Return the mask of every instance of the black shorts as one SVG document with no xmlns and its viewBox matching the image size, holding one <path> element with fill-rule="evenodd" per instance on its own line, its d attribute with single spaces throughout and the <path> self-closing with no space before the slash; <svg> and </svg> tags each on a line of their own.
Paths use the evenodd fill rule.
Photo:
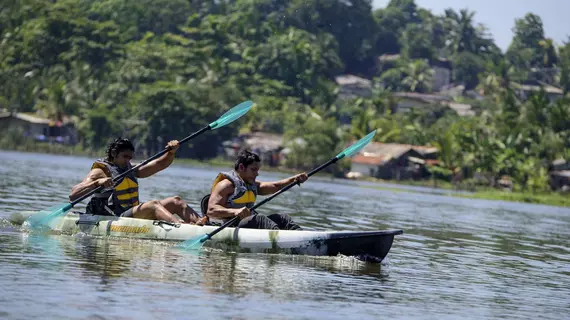
<svg viewBox="0 0 570 320">
<path fill-rule="evenodd" d="M 133 213 L 134 207 L 132 207 L 128 209 L 120 214 L 119 217 L 131 217 L 131 218 L 133 217 Z"/>
<path fill-rule="evenodd" d="M 133 216 L 133 212 L 135 207 L 132 207 L 128 209 L 120 214 L 119 217 L 128 217 L 132 218 Z M 138 204 L 137 207 L 142 205 L 145 202 L 142 202 Z"/>
</svg>

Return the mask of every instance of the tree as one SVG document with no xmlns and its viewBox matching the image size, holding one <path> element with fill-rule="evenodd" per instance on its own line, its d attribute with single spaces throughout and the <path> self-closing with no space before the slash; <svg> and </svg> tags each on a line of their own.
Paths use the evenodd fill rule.
<svg viewBox="0 0 570 320">
<path fill-rule="evenodd" d="M 459 83 L 464 84 L 466 90 L 470 90 L 474 88 L 478 85 L 479 81 L 478 75 L 485 71 L 485 63 L 483 59 L 478 55 L 474 54 L 470 52 L 463 52 L 458 54 L 454 57 L 453 64 L 453 79 L 454 83 L 459 84 Z"/>
<path fill-rule="evenodd" d="M 376 24 L 371 11 L 371 0 L 352 0 L 342 1 L 338 0 L 324 1 L 317 1 L 295 0 L 289 5 L 288 14 L 290 25 L 314 34 L 325 32 L 332 34 L 338 43 L 344 43 L 338 47 L 338 54 L 344 65 L 344 73 L 365 74 L 370 72 L 369 66 L 377 56 L 374 47 L 376 31 Z"/>
<path fill-rule="evenodd" d="M 543 67 L 544 65 L 545 48 L 539 44 L 540 42 L 545 40 L 543 25 L 541 18 L 535 14 L 529 13 L 523 18 L 515 20 L 515 27 L 512 29 L 515 35 L 507 52 L 507 56 L 514 65 L 518 67 Z"/>
<path fill-rule="evenodd" d="M 332 78 L 334 74 L 338 72 L 342 65 L 339 58 L 336 54 L 336 41 L 326 34 L 318 37 L 305 31 L 294 28 L 288 28 L 284 33 L 276 34 L 268 38 L 266 43 L 260 45 L 254 52 L 256 69 L 268 78 L 280 80 L 286 85 L 293 88 L 293 94 L 305 103 L 312 103 L 314 96 L 325 94 L 319 84 Z"/>
<path fill-rule="evenodd" d="M 563 90 L 566 94 L 570 92 L 570 38 L 559 50 L 560 57 L 559 61 L 560 73 L 558 82 Z"/>
<path fill-rule="evenodd" d="M 293 168 L 310 169 L 325 162 L 331 158 L 331 150 L 339 150 L 343 148 L 340 144 L 343 140 L 342 132 L 338 130 L 336 122 L 333 118 L 318 120 L 311 117 L 302 122 L 290 127 L 285 133 L 285 140 L 290 142 L 286 146 L 291 149 L 287 156 L 286 165 Z"/>
<path fill-rule="evenodd" d="M 408 24 L 403 31 L 400 40 L 403 56 L 407 59 L 425 59 L 430 62 L 434 57 L 436 48 L 434 47 L 432 42 L 433 38 L 430 25 L 418 24 Z"/>
<path fill-rule="evenodd" d="M 86 2 L 89 7 L 89 13 L 93 19 L 104 21 L 114 21 L 121 29 L 121 36 L 128 40 L 139 40 L 148 32 L 159 35 L 170 33 L 178 33 L 180 28 L 186 21 L 189 16 L 195 12 L 190 4 L 188 0 L 141 0 L 137 1 L 109 0 L 90 1 L 82 0 Z"/>
<path fill-rule="evenodd" d="M 407 90 L 414 92 L 426 93 L 431 91 L 433 80 L 433 71 L 426 60 L 413 60 L 403 67 L 403 74 L 405 75 L 402 81 L 402 83 Z"/>
</svg>

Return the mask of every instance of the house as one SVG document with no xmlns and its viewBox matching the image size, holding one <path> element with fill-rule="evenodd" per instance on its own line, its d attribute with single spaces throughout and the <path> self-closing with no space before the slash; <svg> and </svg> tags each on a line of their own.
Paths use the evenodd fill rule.
<svg viewBox="0 0 570 320">
<path fill-rule="evenodd" d="M 570 162 L 568 162 L 564 159 L 557 159 L 551 163 L 549 175 L 550 175 L 550 185 L 553 190 L 561 190 L 566 191 L 570 190 Z"/>
<path fill-rule="evenodd" d="M 558 159 L 551 162 L 550 169 L 552 171 L 557 171 L 570 170 L 570 162 L 568 162 L 564 159 Z"/>
<path fill-rule="evenodd" d="M 439 59 L 434 59 L 431 63 L 432 68 L 433 72 L 433 80 L 432 89 L 434 92 L 438 92 L 443 88 L 447 87 L 451 84 L 452 74 L 452 64 L 449 60 L 442 58 L 437 58 Z"/>
<path fill-rule="evenodd" d="M 52 142 L 66 144 L 75 144 L 78 140 L 78 134 L 71 123 L 64 124 L 62 121 L 53 121 L 39 116 L 31 113 L 6 112 L 0 112 L 0 129 L 5 130 L 14 128 L 22 130 L 22 131 L 25 136 L 41 142 Z"/>
<path fill-rule="evenodd" d="M 383 54 L 377 58 L 376 68 L 378 75 L 392 68 L 394 68 L 398 67 L 398 63 L 400 58 L 400 54 Z"/>
<path fill-rule="evenodd" d="M 238 153 L 243 150 L 249 150 L 259 155 L 263 163 L 270 166 L 277 166 L 282 164 L 283 156 L 281 153 L 284 148 L 284 140 L 282 135 L 263 132 L 253 132 L 251 133 L 243 134 L 231 140 L 222 143 L 223 153 L 227 159 L 234 160 Z"/>
<path fill-rule="evenodd" d="M 455 111 L 460 116 L 472 116 L 476 113 L 472 110 L 471 105 L 454 102 L 452 98 L 444 95 L 428 94 L 409 92 L 397 92 L 392 95 L 398 99 L 397 106 L 397 112 L 408 112 L 414 109 L 418 109 L 430 107 L 438 105 L 446 106 Z"/>
<path fill-rule="evenodd" d="M 393 97 L 397 98 L 397 112 L 408 112 L 414 109 L 419 109 L 441 104 L 452 101 L 450 97 L 438 95 L 431 94 L 427 94 L 411 92 L 393 92 Z"/>
<path fill-rule="evenodd" d="M 550 187 L 554 190 L 570 191 L 570 170 L 564 170 L 560 171 L 553 171 L 549 173 L 550 177 Z"/>
<path fill-rule="evenodd" d="M 383 143 L 374 142 L 369 144 L 358 154 L 352 158 L 350 176 L 358 176 L 363 175 L 388 180 L 393 179 L 397 180 L 408 179 L 421 179 L 430 176 L 425 164 L 437 164 L 437 148 L 426 146 L 416 146 L 403 144 Z"/>
<path fill-rule="evenodd" d="M 550 102 L 554 102 L 564 97 L 564 93 L 561 89 L 545 83 L 541 81 L 529 80 L 522 83 L 513 83 L 512 85 L 518 97 L 522 100 L 527 100 L 530 96 L 543 90 Z"/>
<path fill-rule="evenodd" d="M 370 80 L 359 77 L 353 75 L 348 74 L 335 77 L 335 80 L 338 86 L 338 97 L 342 100 L 361 97 L 370 97 L 372 94 L 372 83 Z"/>
</svg>

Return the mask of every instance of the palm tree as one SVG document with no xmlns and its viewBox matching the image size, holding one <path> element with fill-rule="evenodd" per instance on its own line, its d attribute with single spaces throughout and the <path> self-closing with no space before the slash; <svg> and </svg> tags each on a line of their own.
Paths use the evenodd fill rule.
<svg viewBox="0 0 570 320">
<path fill-rule="evenodd" d="M 498 103 L 507 91 L 513 90 L 512 84 L 515 79 L 519 78 L 519 74 L 513 65 L 508 62 L 507 60 L 503 59 L 497 65 L 490 63 L 487 68 L 488 70 L 480 76 L 481 78 L 480 82 L 477 88 L 485 94 L 485 95 L 490 96 Z"/>
<path fill-rule="evenodd" d="M 543 59 L 544 67 L 549 68 L 551 68 L 557 63 L 558 59 L 554 45 L 553 41 L 551 38 L 547 38 L 540 41 L 539 44 L 543 49 L 544 55 Z"/>
<path fill-rule="evenodd" d="M 429 65 L 427 61 L 423 60 L 414 60 L 403 66 L 402 72 L 406 75 L 405 76 L 402 83 L 409 91 L 425 93 L 431 91 L 433 80 L 433 74 L 434 72 Z"/>
<path fill-rule="evenodd" d="M 447 9 L 444 14 L 444 20 L 449 31 L 450 37 L 448 44 L 451 53 L 454 54 L 460 53 L 466 51 L 477 53 L 478 49 L 476 46 L 476 41 L 478 37 L 478 33 L 473 22 L 475 13 L 466 9 L 461 10 L 457 13 L 451 9 Z"/>
</svg>

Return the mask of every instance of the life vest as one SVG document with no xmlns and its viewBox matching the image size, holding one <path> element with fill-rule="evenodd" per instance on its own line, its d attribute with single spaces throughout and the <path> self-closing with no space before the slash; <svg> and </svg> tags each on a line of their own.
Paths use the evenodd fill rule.
<svg viewBox="0 0 570 320">
<path fill-rule="evenodd" d="M 116 182 L 114 187 L 102 189 L 101 191 L 94 194 L 87 206 L 86 212 L 90 214 L 103 215 L 114 215 L 119 216 L 125 211 L 135 206 L 139 205 L 139 192 L 138 181 L 136 176 L 136 172 L 132 171 L 120 180 Z M 106 175 L 114 179 L 131 168 L 130 163 L 126 168 L 122 169 L 112 163 L 99 159 L 93 163 L 91 169 L 99 168 L 103 170 Z"/>
<path fill-rule="evenodd" d="M 245 207 L 252 208 L 254 205 L 258 194 L 257 185 L 255 184 L 249 184 L 244 181 L 235 170 L 231 170 L 231 171 L 219 173 L 214 182 L 212 187 L 212 191 L 218 183 L 226 179 L 230 180 L 234 187 L 234 192 L 228 199 L 225 205 L 228 208 L 241 208 Z M 209 217 L 209 220 L 214 223 L 224 223 L 232 218 L 228 218 L 220 219 Z"/>
</svg>

